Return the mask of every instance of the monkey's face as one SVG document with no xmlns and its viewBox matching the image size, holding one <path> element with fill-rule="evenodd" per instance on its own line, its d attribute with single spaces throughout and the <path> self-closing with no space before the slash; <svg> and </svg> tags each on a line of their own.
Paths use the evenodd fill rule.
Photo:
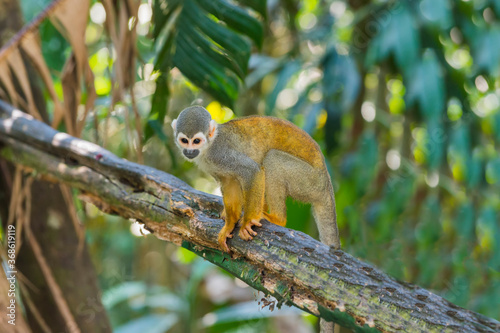
<svg viewBox="0 0 500 333">
<path fill-rule="evenodd" d="M 201 132 L 197 133 L 191 137 L 186 136 L 184 133 L 180 132 L 177 136 L 177 142 L 178 147 L 182 150 L 183 155 L 189 160 L 193 160 L 200 155 L 200 152 L 204 149 L 207 142 L 206 136 Z"/>
<path fill-rule="evenodd" d="M 208 120 L 205 126 L 202 121 L 201 125 L 188 119 L 191 115 L 188 113 L 183 115 L 185 118 L 180 122 L 180 126 L 178 128 L 177 125 L 178 119 L 173 120 L 172 125 L 176 139 L 176 144 L 182 152 L 184 157 L 191 161 L 196 162 L 211 143 L 216 135 L 217 125 L 214 120 Z M 209 118 L 210 116 L 207 111 L 205 111 Z M 183 111 L 182 115 L 186 111 Z"/>
</svg>

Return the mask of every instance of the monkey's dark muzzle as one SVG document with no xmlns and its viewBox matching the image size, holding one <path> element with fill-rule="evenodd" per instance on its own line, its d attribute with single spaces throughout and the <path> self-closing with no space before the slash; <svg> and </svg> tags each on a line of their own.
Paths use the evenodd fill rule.
<svg viewBox="0 0 500 333">
<path fill-rule="evenodd" d="M 183 153 L 187 158 L 192 159 L 198 156 L 199 154 L 199 150 L 197 149 L 185 149 L 184 148 Z"/>
</svg>

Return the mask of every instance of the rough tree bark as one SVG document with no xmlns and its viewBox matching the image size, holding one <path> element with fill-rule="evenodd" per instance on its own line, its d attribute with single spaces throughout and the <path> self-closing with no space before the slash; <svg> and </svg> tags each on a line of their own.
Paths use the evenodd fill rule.
<svg viewBox="0 0 500 333">
<path fill-rule="evenodd" d="M 276 297 L 280 303 L 291 304 L 308 312 L 359 332 L 372 331 L 395 332 L 499 332 L 500 322 L 459 307 L 420 287 L 396 281 L 377 269 L 341 251 L 334 251 L 303 233 L 266 223 L 252 242 L 245 242 L 236 236 L 228 242 L 234 254 L 228 255 L 218 250 L 217 235 L 224 222 L 218 217 L 223 206 L 219 197 L 196 191 L 174 176 L 121 159 L 96 145 L 61 133 L 0 101 L 0 146 L 0 156 L 22 166 L 35 177 L 67 184 L 81 190 L 81 197 L 106 212 L 139 221 L 157 237 L 185 247 L 226 270 L 255 288 Z"/>
<path fill-rule="evenodd" d="M 111 326 L 101 302 L 101 297 L 96 275 L 84 241 L 71 222 L 72 217 L 60 186 L 36 179 L 31 185 L 30 218 L 31 242 L 24 238 L 19 250 L 16 264 L 18 271 L 24 275 L 28 287 L 23 289 L 23 297 L 28 327 L 22 323 L 21 306 L 17 306 L 16 327 L 4 322 L 6 308 L 2 306 L 0 310 L 0 332 L 13 332 L 47 332 L 47 329 L 53 332 L 111 332 Z M 22 14 L 17 0 L 0 1 L 0 47 L 23 27 Z M 0 158 L 0 221 L 7 223 L 9 204 L 11 197 L 13 176 L 15 172 L 13 165 Z M 39 264 L 40 254 L 42 254 L 53 276 L 63 295 L 62 296 L 70 309 L 74 321 L 70 324 L 61 314 L 60 309 L 56 304 L 53 292 L 46 281 Z M 43 95 L 33 81 L 31 88 L 36 101 L 43 101 Z M 34 240 L 39 246 L 39 254 L 35 255 L 32 245 Z M 43 108 L 40 108 L 43 117 L 48 119 Z M 36 104 L 43 106 L 45 102 Z M 1 299 L 0 305 L 6 301 Z M 7 297 L 2 293 L 1 297 Z"/>
</svg>

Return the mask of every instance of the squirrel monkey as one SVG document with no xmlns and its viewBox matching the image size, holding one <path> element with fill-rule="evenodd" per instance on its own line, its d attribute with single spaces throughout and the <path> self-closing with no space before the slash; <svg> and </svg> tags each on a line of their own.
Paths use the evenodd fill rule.
<svg viewBox="0 0 500 333">
<path fill-rule="evenodd" d="M 243 214 L 239 236 L 245 240 L 251 240 L 257 233 L 251 227 L 261 227 L 261 218 L 282 226 L 286 225 L 286 199 L 288 195 L 296 200 L 312 204 L 313 214 L 318 227 L 321 242 L 338 249 L 340 245 L 336 220 L 335 203 L 333 189 L 323 156 L 317 143 L 304 131 L 290 122 L 272 117 L 254 116 L 233 120 L 223 124 L 217 124 L 206 109 L 200 106 L 193 106 L 183 110 L 176 119 L 172 122 L 176 143 L 185 158 L 196 163 L 200 168 L 211 175 L 219 182 L 223 196 L 224 208 L 222 216 L 225 220 L 225 225 L 219 233 L 218 242 L 223 250 L 230 252 L 226 242 L 227 238 L 231 238 L 233 229 Z"/>
</svg>

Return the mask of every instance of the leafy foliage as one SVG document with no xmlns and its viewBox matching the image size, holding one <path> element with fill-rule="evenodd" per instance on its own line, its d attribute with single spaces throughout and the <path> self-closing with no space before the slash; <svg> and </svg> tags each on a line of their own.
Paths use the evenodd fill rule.
<svg viewBox="0 0 500 333">
<path fill-rule="evenodd" d="M 244 9 L 224 0 L 180 0 L 175 1 L 155 1 L 155 25 L 153 35 L 159 46 L 159 51 L 154 68 L 165 76 L 174 67 L 178 68 L 189 80 L 213 96 L 225 105 L 232 106 L 237 97 L 239 88 L 239 81 L 245 77 L 251 49 L 250 39 L 258 46 L 262 45 L 263 31 L 261 23 L 252 15 Z M 150 138 L 153 133 L 158 133 L 165 116 L 168 93 L 166 80 L 160 78 L 157 82 L 158 88 L 153 97 L 152 109 L 150 114 L 146 131 L 146 140 Z M 261 15 L 265 16 L 265 1 L 249 1 L 247 5 Z"/>
</svg>

